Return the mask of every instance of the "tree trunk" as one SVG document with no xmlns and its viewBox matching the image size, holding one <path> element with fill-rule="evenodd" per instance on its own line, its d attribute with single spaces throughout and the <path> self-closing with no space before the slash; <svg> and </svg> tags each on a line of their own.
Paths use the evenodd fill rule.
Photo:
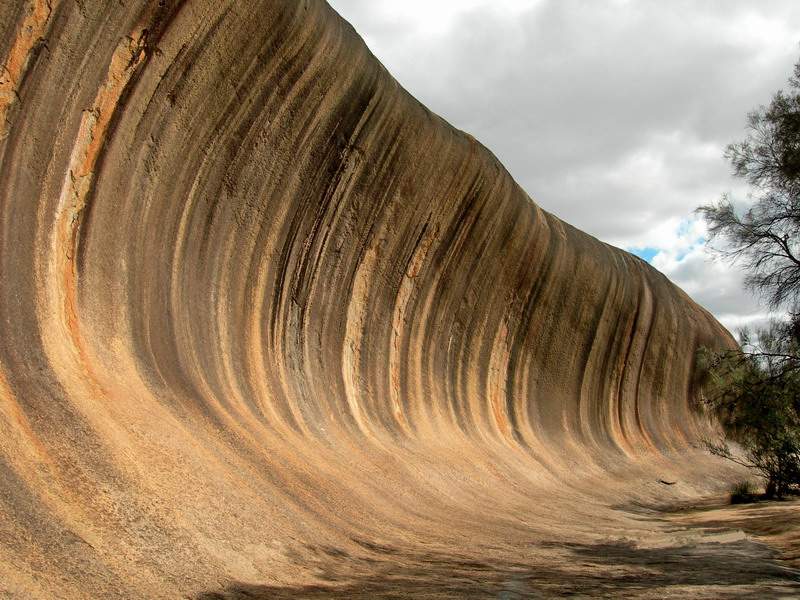
<svg viewBox="0 0 800 600">
<path fill-rule="evenodd" d="M 775 497 L 777 489 L 777 485 L 775 479 L 772 477 L 770 477 L 767 484 L 765 492 L 765 496 L 769 499 L 771 499 Z"/>
</svg>

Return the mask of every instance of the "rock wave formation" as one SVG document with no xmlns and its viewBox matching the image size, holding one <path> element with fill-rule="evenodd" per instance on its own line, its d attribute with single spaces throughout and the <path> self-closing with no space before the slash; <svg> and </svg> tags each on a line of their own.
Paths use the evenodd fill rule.
<svg viewBox="0 0 800 600">
<path fill-rule="evenodd" d="M 602 531 L 634 536 L 636 521 L 608 508 L 638 498 L 694 496 L 718 484 L 694 448 L 710 425 L 691 410 L 696 348 L 730 344 L 730 336 L 712 317 L 645 262 L 571 227 L 534 204 L 489 151 L 415 101 L 373 57 L 355 31 L 322 0 L 210 1 L 9 0 L 0 4 L 0 510 L 0 597 L 167 597 L 213 594 L 244 583 L 289 587 L 317 583 L 333 572 L 358 578 L 421 555 L 470 563 L 477 554 L 505 564 L 539 540 L 594 540 Z M 542 544 L 530 561 L 553 565 L 558 551 Z"/>
</svg>

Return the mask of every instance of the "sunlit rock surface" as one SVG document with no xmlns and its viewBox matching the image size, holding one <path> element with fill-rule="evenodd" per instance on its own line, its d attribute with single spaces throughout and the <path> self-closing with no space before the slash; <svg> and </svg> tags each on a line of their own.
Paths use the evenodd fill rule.
<svg viewBox="0 0 800 600">
<path fill-rule="evenodd" d="M 0 595 L 29 598 L 172 597 L 234 592 L 238 584 L 262 585 L 266 597 L 345 594 L 381 593 L 524 594 L 537 587 L 573 580 L 590 559 L 572 560 L 577 548 L 627 547 L 629 539 L 650 548 L 680 547 L 664 526 L 647 523 L 624 507 L 698 497 L 722 486 L 726 474 L 694 448 L 710 428 L 693 410 L 695 349 L 730 344 L 731 337 L 713 318 L 650 266 L 569 226 L 536 206 L 488 150 L 426 109 L 396 83 L 346 22 L 321 0 L 274 0 L 262 2 L 9 0 L 0 4 L 0 324 Z"/>
</svg>

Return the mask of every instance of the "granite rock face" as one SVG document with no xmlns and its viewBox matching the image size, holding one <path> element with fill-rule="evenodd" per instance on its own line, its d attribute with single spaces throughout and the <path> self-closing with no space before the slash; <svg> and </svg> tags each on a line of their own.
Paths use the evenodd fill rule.
<svg viewBox="0 0 800 600">
<path fill-rule="evenodd" d="M 9 0 L 0 4 L 0 592 L 21 597 L 172 597 L 219 590 L 234 582 L 298 585 L 323 579 L 331 561 L 352 574 L 368 573 L 377 557 L 418 549 L 467 556 L 474 547 L 502 561 L 538 539 L 593 539 L 603 527 L 632 532 L 637 525 L 604 508 L 636 495 L 696 495 L 716 484 L 694 446 L 710 426 L 692 412 L 694 354 L 699 345 L 730 345 L 731 337 L 709 314 L 643 261 L 586 235 L 537 207 L 488 150 L 426 109 L 397 84 L 352 29 L 323 0 L 209 1 Z M 658 477 L 681 483 L 659 488 Z"/>
</svg>

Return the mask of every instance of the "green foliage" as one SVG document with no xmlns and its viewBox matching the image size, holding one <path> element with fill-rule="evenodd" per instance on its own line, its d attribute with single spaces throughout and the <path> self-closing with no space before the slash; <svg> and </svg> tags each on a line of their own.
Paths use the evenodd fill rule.
<svg viewBox="0 0 800 600">
<path fill-rule="evenodd" d="M 757 343 L 747 333 L 743 334 L 740 349 L 723 352 L 700 351 L 700 366 L 706 377 L 703 400 L 718 416 L 728 435 L 740 445 L 742 452 L 737 453 L 726 440 L 708 441 L 705 446 L 714 454 L 754 469 L 767 480 L 767 495 L 781 497 L 787 494 L 792 486 L 800 483 L 800 364 L 797 341 L 784 323 L 774 322 L 767 328 L 757 332 Z"/>
<path fill-rule="evenodd" d="M 706 377 L 705 401 L 719 416 L 728 436 L 739 443 L 743 452 L 734 451 L 726 440 L 706 443 L 711 452 L 752 468 L 767 480 L 767 496 L 784 496 L 793 485 L 800 484 L 800 152 L 800 66 L 798 62 L 786 89 L 774 95 L 769 105 L 760 107 L 748 115 L 748 133 L 745 140 L 728 146 L 725 157 L 732 163 L 735 175 L 747 181 L 753 190 L 750 207 L 741 212 L 727 195 L 718 203 L 700 207 L 698 211 L 708 223 L 710 247 L 719 255 L 736 263 L 746 271 L 746 285 L 763 296 L 772 310 L 786 310 L 787 318 L 751 335 L 743 332 L 740 349 L 724 352 L 702 351 L 699 357 L 701 371 Z"/>
<path fill-rule="evenodd" d="M 753 187 L 752 204 L 746 211 L 738 211 L 728 195 L 717 203 L 699 207 L 698 212 L 706 219 L 711 243 L 722 242 L 713 247 L 719 255 L 737 262 L 746 272 L 746 282 L 750 288 L 763 295 L 771 308 L 792 307 L 800 303 L 800 63 L 798 63 L 787 90 L 776 93 L 769 106 L 759 108 L 748 115 L 748 134 L 745 140 L 728 146 L 725 156 L 732 164 L 735 175 L 746 180 Z"/>
<path fill-rule="evenodd" d="M 730 498 L 731 504 L 751 503 L 757 499 L 757 492 L 756 487 L 750 480 L 743 480 L 733 485 L 730 491 Z"/>
</svg>

